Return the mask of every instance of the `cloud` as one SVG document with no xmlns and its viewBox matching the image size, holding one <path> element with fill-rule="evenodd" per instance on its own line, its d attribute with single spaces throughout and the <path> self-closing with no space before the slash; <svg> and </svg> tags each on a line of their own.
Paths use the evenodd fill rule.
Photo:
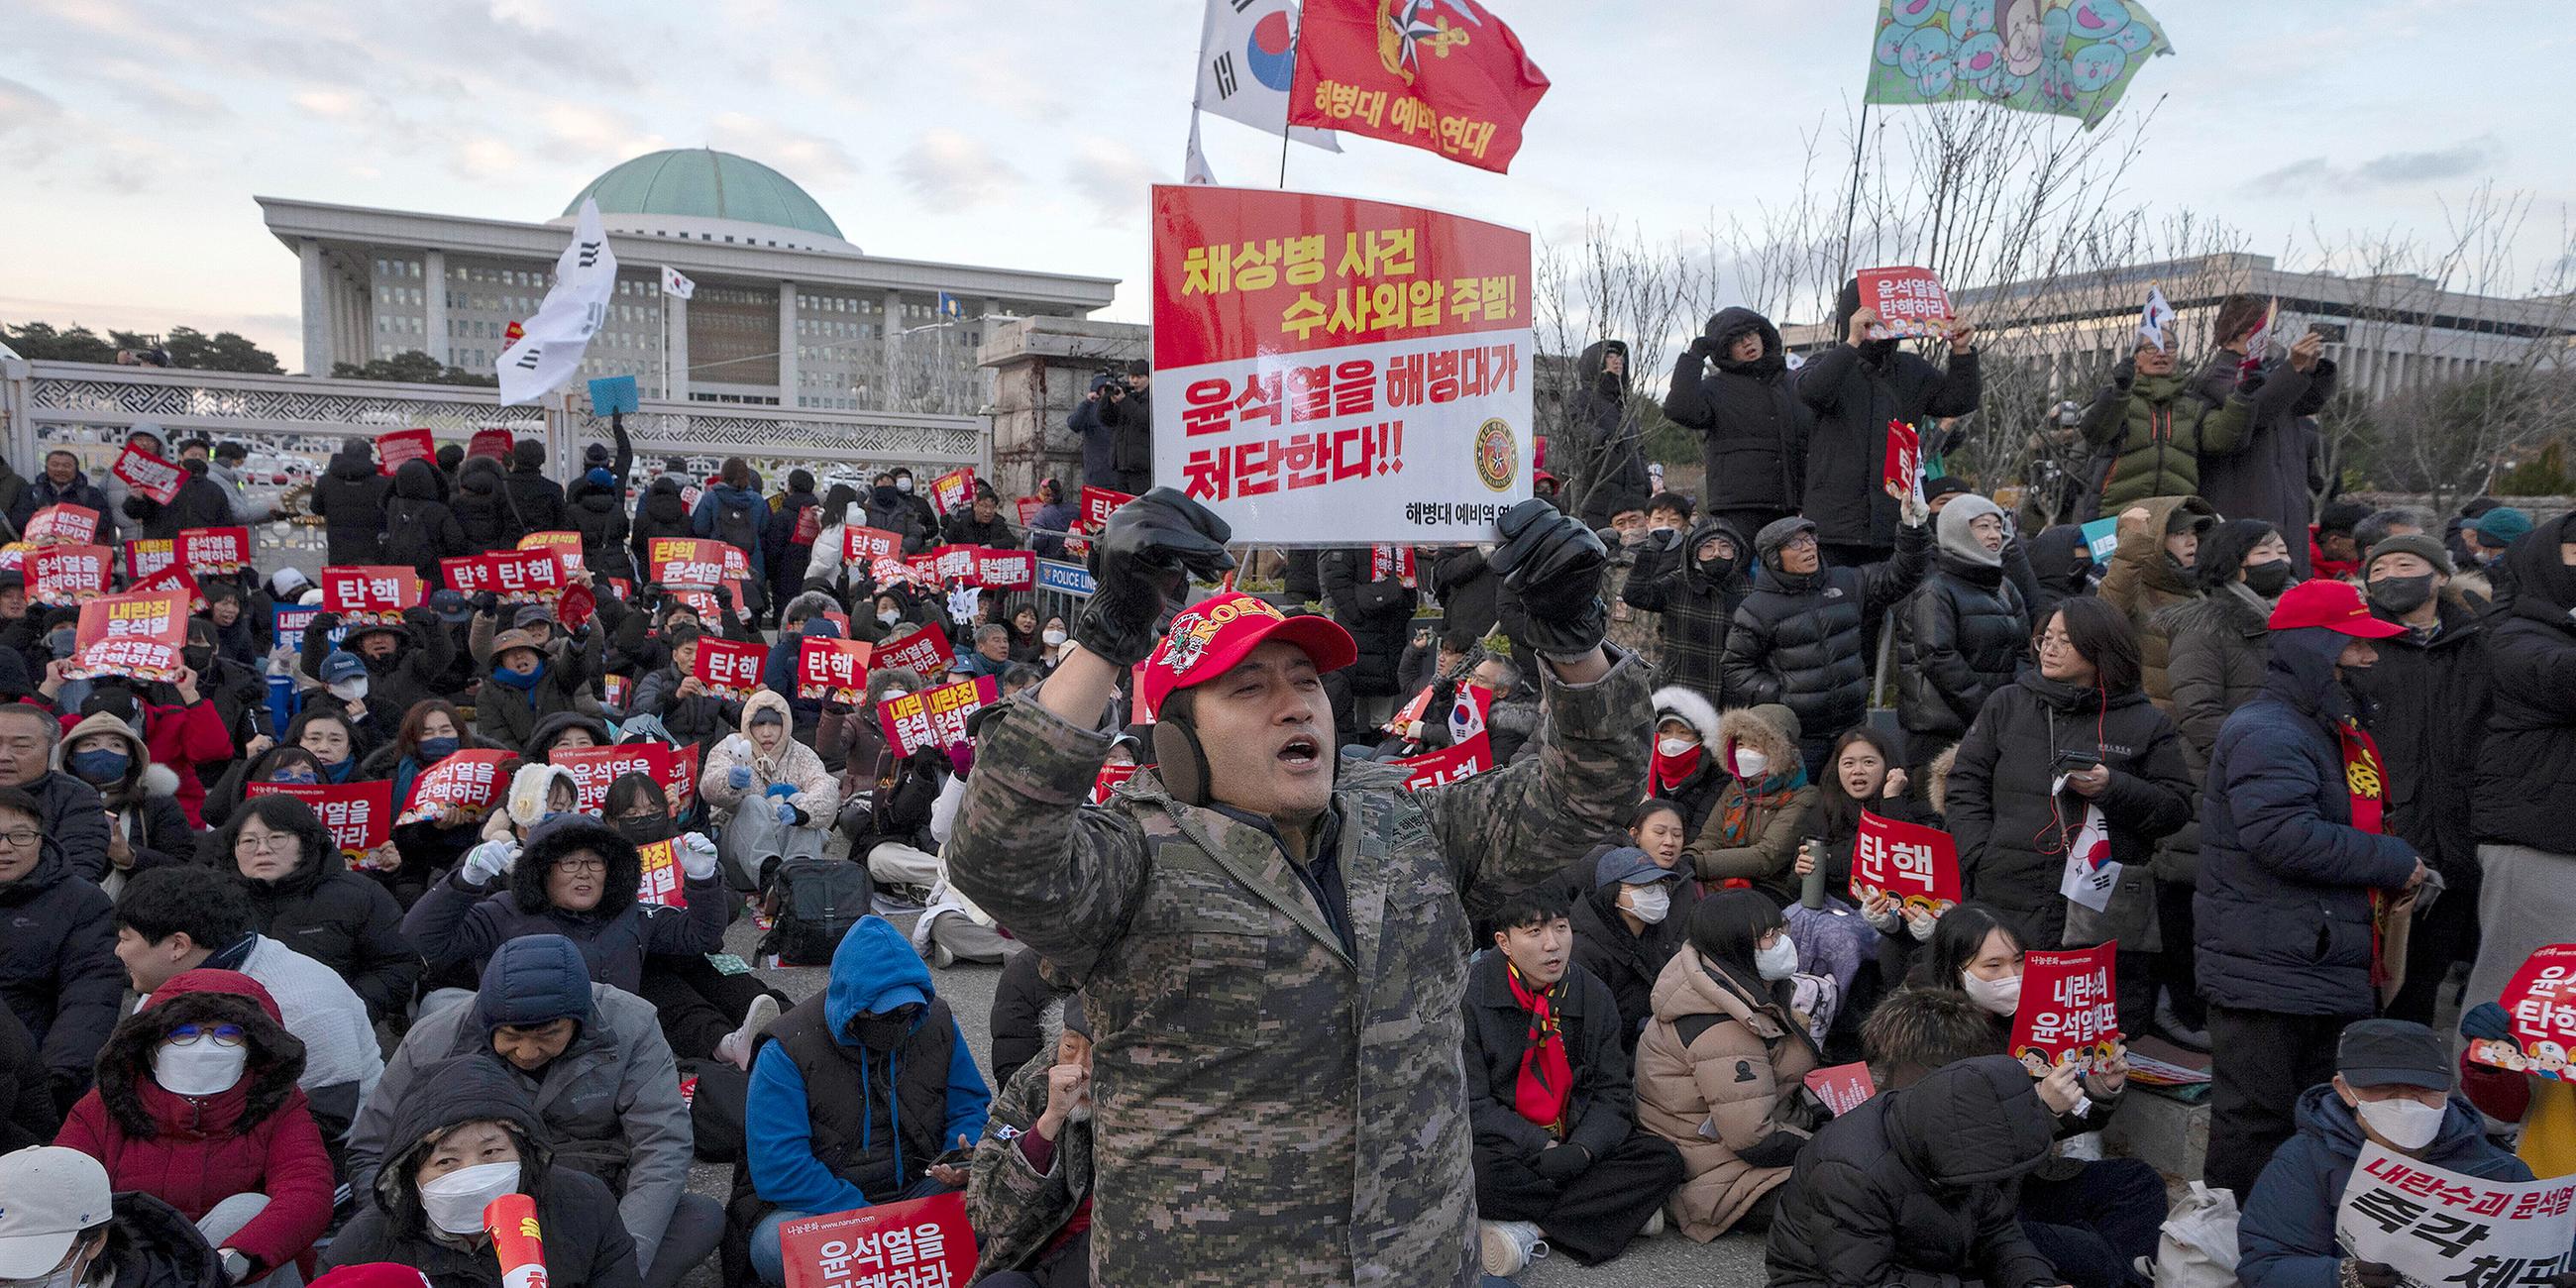
<svg viewBox="0 0 2576 1288">
<path fill-rule="evenodd" d="M 1149 186 L 1167 177 L 1124 142 L 1096 135 L 1081 140 L 1064 173 L 1067 188 L 1090 203 L 1104 223 L 1133 224 L 1145 211 Z"/>
<path fill-rule="evenodd" d="M 944 126 L 929 130 L 897 159 L 896 171 L 913 191 L 935 207 L 973 206 L 1005 197 L 1023 183 L 1023 177 L 978 140 Z"/>
<path fill-rule="evenodd" d="M 611 163 L 667 147 L 664 137 L 645 129 L 634 118 L 619 110 L 586 103 L 557 100 L 538 106 L 533 116 L 546 134 L 538 149 L 549 158 L 566 162 Z"/>
<path fill-rule="evenodd" d="M 475 179 L 496 178 L 516 169 L 520 163 L 518 153 L 505 140 L 490 136 L 473 136 L 458 141 L 451 154 L 450 165 L 459 175 Z"/>
<path fill-rule="evenodd" d="M 780 171 L 801 184 L 838 182 L 856 177 L 861 165 L 839 140 L 794 129 L 741 112 L 729 111 L 718 114 L 710 123 L 709 146 L 741 154 Z"/>
<path fill-rule="evenodd" d="M 344 88 L 318 87 L 295 93 L 290 100 L 299 108 L 309 113 L 326 118 L 345 118 L 354 115 L 363 102 L 361 96 L 355 92 Z"/>
<path fill-rule="evenodd" d="M 2241 191 L 2260 196 L 2283 196 L 2409 186 L 2463 178 L 2492 169 L 2503 157 L 2503 147 L 2493 135 L 2485 135 L 2442 150 L 2383 153 L 2347 167 L 2336 165 L 2323 156 L 2303 158 L 2259 175 L 2241 185 Z"/>
</svg>

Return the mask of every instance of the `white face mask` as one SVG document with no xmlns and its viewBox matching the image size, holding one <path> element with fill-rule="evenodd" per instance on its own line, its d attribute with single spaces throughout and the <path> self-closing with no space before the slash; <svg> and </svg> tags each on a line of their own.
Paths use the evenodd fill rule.
<svg viewBox="0 0 2576 1288">
<path fill-rule="evenodd" d="M 369 693 L 369 680 L 363 677 L 352 680 L 332 683 L 327 686 L 332 694 L 344 702 L 355 703 L 362 701 Z"/>
<path fill-rule="evenodd" d="M 44 1278 L 15 1281 L 15 1288 L 77 1288 L 92 1277 L 91 1272 L 98 1268 L 98 1253 L 88 1252 L 73 1259 L 71 1263 Z"/>
<path fill-rule="evenodd" d="M 1628 886 L 1628 910 L 1642 922 L 1650 925 L 1663 923 L 1670 911 L 1670 893 L 1661 882 Z"/>
<path fill-rule="evenodd" d="M 1997 1015 L 2009 1016 L 2016 1013 L 2021 992 L 2022 978 L 2017 974 L 1993 981 L 1985 980 L 1964 970 L 1961 974 L 1962 988 L 1971 1001 L 1982 1009 Z"/>
<path fill-rule="evenodd" d="M 469 1235 L 483 1231 L 483 1210 L 495 1199 L 516 1191 L 521 1177 L 521 1163 L 515 1160 L 466 1167 L 431 1180 L 420 1188 L 426 1216 L 436 1229 L 452 1235 Z"/>
<path fill-rule="evenodd" d="M 902 619 L 900 612 L 895 610 L 885 610 L 877 613 L 877 619 L 882 625 L 892 626 Z"/>
<path fill-rule="evenodd" d="M 1747 780 L 1761 779 L 1769 767 L 1768 754 L 1751 748 L 1738 748 L 1736 754 L 1737 777 Z"/>
<path fill-rule="evenodd" d="M 908 696 L 908 692 L 901 690 L 887 690 L 881 695 L 880 702 L 893 701 Z"/>
<path fill-rule="evenodd" d="M 914 488 L 914 481 L 909 478 L 898 478 L 895 483 L 899 493 L 910 494 Z"/>
<path fill-rule="evenodd" d="M 2359 1117 L 2370 1130 L 2397 1148 L 2410 1151 L 2421 1149 L 2432 1142 L 2438 1134 L 2446 1114 L 2446 1105 L 2430 1105 L 2408 1098 L 2396 1098 L 2386 1100 L 2361 1102 L 2356 1106 Z"/>
<path fill-rule="evenodd" d="M 1067 632 L 1061 629 L 1049 629 L 1042 632 L 1042 642 L 1051 647 L 1064 645 L 1067 638 Z"/>
<path fill-rule="evenodd" d="M 1685 737 L 1663 737 L 1658 740 L 1657 747 L 1660 754 L 1667 757 L 1679 757 L 1685 755 L 1698 744 Z"/>
<path fill-rule="evenodd" d="M 1762 979 L 1769 981 L 1785 979 L 1796 972 L 1798 964 L 1798 952 L 1796 944 L 1783 932 L 1770 946 L 1758 949 L 1755 955 L 1755 965 Z"/>
<path fill-rule="evenodd" d="M 238 1084 L 244 1071 L 248 1052 L 246 1046 L 225 1046 L 202 1034 L 189 1042 L 163 1041 L 153 1054 L 153 1078 L 163 1089 L 177 1095 L 194 1097 L 218 1094 Z"/>
</svg>

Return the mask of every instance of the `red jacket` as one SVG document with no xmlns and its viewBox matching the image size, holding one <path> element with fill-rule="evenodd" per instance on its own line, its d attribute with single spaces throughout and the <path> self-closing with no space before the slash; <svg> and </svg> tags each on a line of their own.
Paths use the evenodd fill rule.
<svg viewBox="0 0 2576 1288">
<path fill-rule="evenodd" d="M 199 762 L 224 762 L 236 753 L 230 733 L 212 701 L 204 698 L 185 706 L 144 701 L 146 735 L 145 742 L 153 763 L 173 770 L 179 782 L 176 798 L 192 827 L 204 827 L 200 809 L 207 792 L 195 768 Z M 86 717 L 75 712 L 57 714 L 66 736 Z"/>
<path fill-rule="evenodd" d="M 116 1029 L 100 1053 L 97 1085 L 76 1104 L 54 1143 L 90 1154 L 107 1169 L 114 1189 L 148 1192 L 195 1221 L 233 1194 L 267 1194 L 270 1205 L 223 1244 L 252 1259 L 260 1275 L 306 1255 L 331 1218 L 334 1188 L 332 1165 L 296 1080 L 303 1068 L 303 1046 L 282 1025 L 276 1003 L 261 985 L 236 972 L 200 969 L 175 977 Z M 193 1099 L 167 1092 L 151 1079 L 151 1054 L 173 1027 L 189 1021 L 240 1023 L 251 1053 L 242 1079 L 225 1092 Z"/>
</svg>

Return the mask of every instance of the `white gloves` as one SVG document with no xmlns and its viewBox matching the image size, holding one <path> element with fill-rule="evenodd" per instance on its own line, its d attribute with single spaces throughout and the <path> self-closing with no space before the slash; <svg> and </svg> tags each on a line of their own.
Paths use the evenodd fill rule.
<svg viewBox="0 0 2576 1288">
<path fill-rule="evenodd" d="M 482 843 L 469 852 L 459 871 L 459 877 L 464 883 L 477 886 L 487 884 L 513 867 L 520 851 L 518 843 L 508 840 L 490 840 Z"/>
<path fill-rule="evenodd" d="M 704 834 L 692 831 L 681 835 L 674 844 L 684 876 L 692 880 L 704 880 L 716 875 L 718 860 L 717 847 Z"/>
</svg>

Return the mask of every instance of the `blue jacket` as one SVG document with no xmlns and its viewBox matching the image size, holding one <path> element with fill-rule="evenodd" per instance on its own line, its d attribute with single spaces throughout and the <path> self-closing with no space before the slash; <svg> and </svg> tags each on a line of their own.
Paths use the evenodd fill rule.
<svg viewBox="0 0 2576 1288">
<path fill-rule="evenodd" d="M 1040 558 L 1061 559 L 1065 557 L 1065 539 L 1060 536 L 1042 534 L 1041 530 L 1050 533 L 1069 531 L 1082 517 L 1081 507 L 1074 501 L 1063 501 L 1041 507 L 1035 514 L 1029 528 L 1030 547 Z"/>
<path fill-rule="evenodd" d="M 2335 662 L 2348 637 L 2321 627 L 2274 632 L 2264 691 L 2228 717 L 2213 747 L 2201 811 L 2202 864 L 2194 897 L 2199 984 L 2210 1002 L 2285 1014 L 2365 1016 L 2373 1012 L 2371 891 L 2400 889 L 2411 875 L 2418 855 L 2405 840 L 2355 829 L 2336 724 L 2353 710 L 2335 675 Z"/>
<path fill-rule="evenodd" d="M 2342 1255 L 2334 1233 L 2335 1216 L 2364 1140 L 2355 1110 L 2345 1105 L 2329 1083 L 2303 1092 L 2297 1111 L 2298 1133 L 2278 1148 L 2244 1204 L 2238 1230 L 2240 1257 L 2238 1273 L 2244 1288 L 2336 1288 Z M 2517 1182 L 2534 1179 L 2526 1164 L 2485 1140 L 2478 1112 L 2454 1094 L 2437 1137 L 2419 1157 L 2425 1164 L 2489 1180 Z"/>
<path fill-rule="evenodd" d="M 751 1075 L 746 1107 L 746 1155 L 751 1181 L 762 1199 L 778 1208 L 814 1214 L 830 1214 L 868 1206 L 874 1201 L 815 1156 L 805 1081 L 794 1060 L 775 1042 L 763 1043 Z M 926 1003 L 934 992 L 928 968 L 901 933 L 881 918 L 866 917 L 853 926 L 834 953 L 824 1012 L 836 1041 L 853 1046 L 846 1034 L 851 1018 L 863 1012 L 882 1013 L 910 1003 Z M 965 1038 L 950 1019 L 947 1115 L 940 1140 L 981 1139 L 992 1099 Z M 894 1097 L 899 1139 L 901 1097 Z M 891 1084 L 881 1094 L 894 1096 Z"/>
</svg>

